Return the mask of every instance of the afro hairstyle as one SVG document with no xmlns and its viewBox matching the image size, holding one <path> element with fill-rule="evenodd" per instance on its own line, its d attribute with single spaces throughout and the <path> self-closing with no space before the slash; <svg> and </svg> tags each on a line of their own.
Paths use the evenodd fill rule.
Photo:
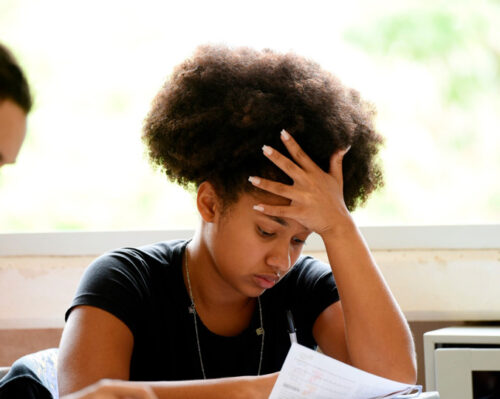
<svg viewBox="0 0 500 399">
<path fill-rule="evenodd" d="M 197 48 L 193 55 L 175 68 L 156 96 L 144 123 L 143 136 L 151 162 L 162 170 L 169 179 L 185 187 L 198 187 L 204 180 L 212 183 L 225 203 L 234 202 L 241 193 L 256 190 L 247 180 L 249 176 L 257 176 L 289 184 L 291 179 L 262 155 L 261 147 L 266 143 L 287 156 L 287 151 L 280 139 L 280 131 L 285 128 L 319 167 L 328 173 L 331 155 L 341 149 L 351 146 L 343 161 L 344 196 L 349 211 L 364 203 L 370 193 L 383 184 L 382 170 L 376 158 L 384 139 L 375 130 L 373 125 L 374 111 L 372 106 L 361 99 L 358 92 L 343 85 L 340 80 L 314 62 L 293 53 L 282 54 L 269 50 L 258 51 L 248 48 L 232 48 L 221 45 L 205 45 Z"/>
</svg>

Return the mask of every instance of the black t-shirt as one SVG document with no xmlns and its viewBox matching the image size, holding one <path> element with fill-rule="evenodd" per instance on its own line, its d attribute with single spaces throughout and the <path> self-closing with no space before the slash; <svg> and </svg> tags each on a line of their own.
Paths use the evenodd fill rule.
<svg viewBox="0 0 500 399">
<path fill-rule="evenodd" d="M 95 260 L 85 272 L 71 306 L 66 313 L 66 320 L 73 307 L 80 305 L 91 305 L 107 311 L 119 318 L 128 326 L 134 337 L 134 345 L 130 369 L 130 379 L 151 381 L 201 379 L 202 375 L 194 326 L 193 314 L 189 312 L 190 300 L 182 275 L 182 257 L 187 241 L 170 241 L 137 248 L 125 248 L 108 253 Z M 330 267 L 310 257 L 301 257 L 279 283 L 261 295 L 261 301 L 265 334 L 261 375 L 280 370 L 290 346 L 286 317 L 286 310 L 291 309 L 296 326 L 298 343 L 313 348 L 317 347 L 311 332 L 313 324 L 321 312 L 331 304 L 340 300 Z M 257 374 L 261 348 L 261 337 L 255 333 L 260 324 L 259 310 L 256 305 L 249 327 L 236 337 L 226 337 L 217 335 L 208 330 L 198 317 L 199 342 L 207 378 L 225 377 Z"/>
</svg>

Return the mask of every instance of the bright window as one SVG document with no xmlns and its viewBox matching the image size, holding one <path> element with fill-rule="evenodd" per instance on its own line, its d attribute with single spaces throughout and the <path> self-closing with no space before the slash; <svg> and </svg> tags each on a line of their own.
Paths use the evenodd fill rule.
<svg viewBox="0 0 500 399">
<path fill-rule="evenodd" d="M 370 199 L 366 207 L 354 212 L 360 225 L 500 223 L 500 46 L 500 7 L 496 1 L 400 1 L 394 0 L 334 2 L 328 1 L 162 1 L 126 1 L 2 0 L 0 7 L 0 40 L 12 49 L 26 71 L 33 88 L 36 106 L 29 118 L 28 138 L 15 165 L 0 169 L 0 232 L 71 230 L 156 229 L 194 228 L 197 218 L 191 197 L 149 167 L 140 138 L 142 121 L 152 99 L 173 66 L 189 56 L 197 45 L 210 42 L 294 51 L 314 59 L 374 103 L 378 109 L 377 128 L 387 139 L 382 155 L 386 176 L 386 187 Z"/>
</svg>

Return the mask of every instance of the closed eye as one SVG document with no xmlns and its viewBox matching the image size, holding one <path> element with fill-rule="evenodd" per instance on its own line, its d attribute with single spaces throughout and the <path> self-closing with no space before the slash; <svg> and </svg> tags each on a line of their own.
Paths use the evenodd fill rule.
<svg viewBox="0 0 500 399">
<path fill-rule="evenodd" d="M 304 245 L 306 242 L 306 240 L 302 240 L 296 237 L 295 236 L 292 240 L 295 244 L 300 245 Z"/>
<path fill-rule="evenodd" d="M 275 233 L 271 233 L 264 230 L 259 226 L 257 226 L 258 231 L 261 236 L 266 237 L 272 237 L 276 234 Z"/>
</svg>

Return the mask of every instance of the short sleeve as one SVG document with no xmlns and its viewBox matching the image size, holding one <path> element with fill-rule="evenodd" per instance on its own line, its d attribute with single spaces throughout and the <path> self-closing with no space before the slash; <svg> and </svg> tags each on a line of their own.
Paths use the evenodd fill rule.
<svg viewBox="0 0 500 399">
<path fill-rule="evenodd" d="M 297 310 L 298 316 L 307 325 L 313 325 L 320 314 L 329 306 L 339 300 L 339 296 L 336 283 L 330 266 L 312 257 L 306 256 L 300 258 L 297 263 L 291 271 L 293 284 L 288 284 L 289 289 L 293 290 L 294 306 Z"/>
<path fill-rule="evenodd" d="M 135 336 L 141 317 L 142 311 L 149 298 L 148 282 L 150 278 L 146 262 L 142 258 L 140 252 L 133 249 L 124 249 L 109 253 L 98 258 L 87 268 L 80 282 L 75 296 L 70 307 L 67 311 L 65 317 L 66 321 L 71 312 L 76 306 L 85 305 L 93 306 L 109 312 L 125 323 Z"/>
</svg>

